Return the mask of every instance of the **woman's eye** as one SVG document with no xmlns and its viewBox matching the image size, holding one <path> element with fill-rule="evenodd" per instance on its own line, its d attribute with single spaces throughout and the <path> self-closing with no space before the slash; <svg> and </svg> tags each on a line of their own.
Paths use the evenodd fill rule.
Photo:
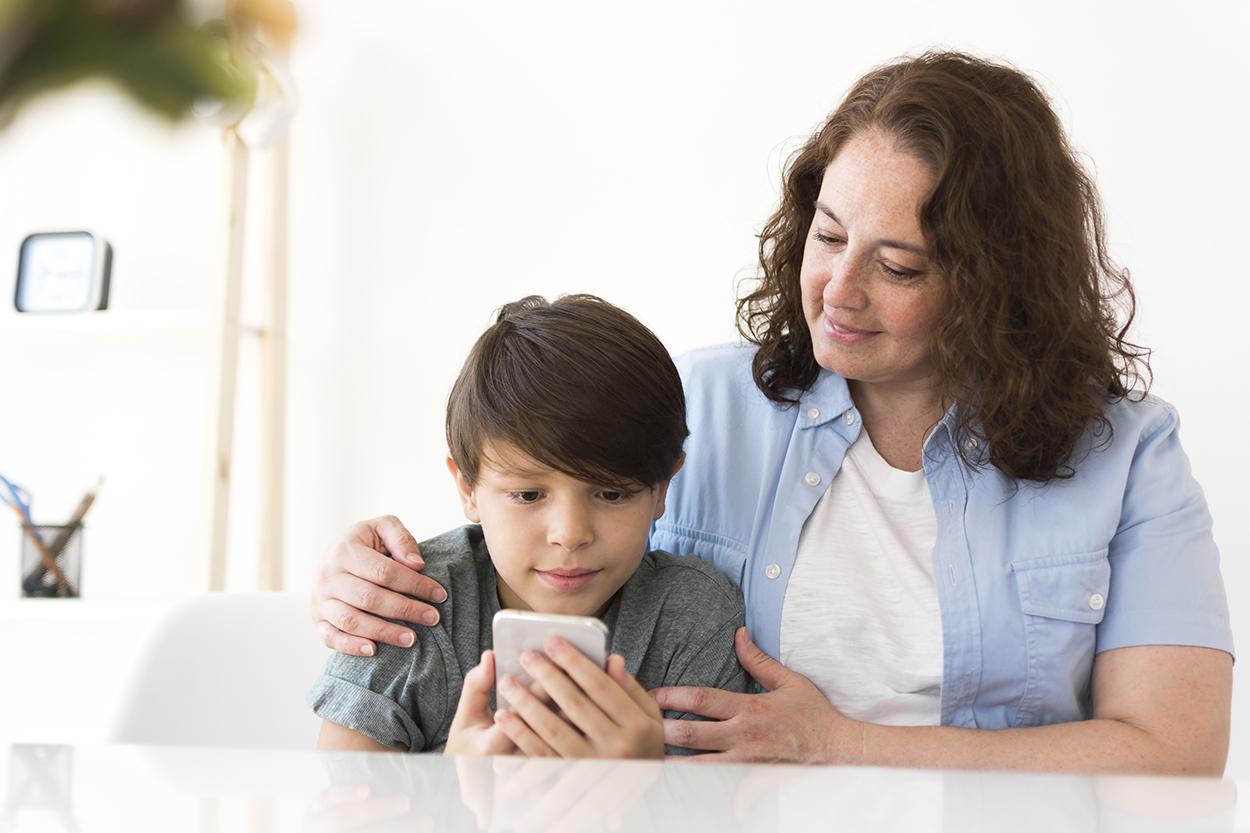
<svg viewBox="0 0 1250 833">
<path fill-rule="evenodd" d="M 841 245 L 844 241 L 839 237 L 826 234 L 820 231 L 815 231 L 813 237 L 819 242 L 826 245 Z"/>
<path fill-rule="evenodd" d="M 900 269 L 893 268 L 882 262 L 881 267 L 888 275 L 896 279 L 903 280 L 907 280 L 912 279 L 921 274 L 918 270 Z"/>
<path fill-rule="evenodd" d="M 522 490 L 509 492 L 509 497 L 518 503 L 527 504 L 536 502 L 541 499 L 542 493 L 536 490 Z"/>
<path fill-rule="evenodd" d="M 599 494 L 600 499 L 610 503 L 621 503 L 626 501 L 631 497 L 633 493 L 617 490 L 601 490 Z"/>
</svg>

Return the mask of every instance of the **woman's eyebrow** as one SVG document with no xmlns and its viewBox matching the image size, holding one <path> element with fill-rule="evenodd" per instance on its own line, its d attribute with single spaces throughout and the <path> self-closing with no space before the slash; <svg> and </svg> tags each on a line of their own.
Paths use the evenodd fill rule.
<svg viewBox="0 0 1250 833">
<path fill-rule="evenodd" d="M 877 246 L 897 249 L 913 253 L 922 257 L 928 257 L 928 251 L 922 246 L 889 239 L 880 239 L 875 241 Z M 817 201 L 816 208 L 839 225 L 844 225 L 830 207 L 821 201 Z"/>
</svg>

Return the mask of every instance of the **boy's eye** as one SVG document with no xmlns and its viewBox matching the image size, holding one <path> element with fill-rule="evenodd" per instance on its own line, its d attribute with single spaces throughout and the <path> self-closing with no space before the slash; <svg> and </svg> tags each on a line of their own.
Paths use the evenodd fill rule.
<svg viewBox="0 0 1250 833">
<path fill-rule="evenodd" d="M 508 493 L 509 498 L 519 503 L 526 504 L 535 503 L 542 497 L 542 493 L 537 490 L 521 490 Z"/>
<path fill-rule="evenodd" d="M 636 493 L 617 490 L 601 490 L 598 494 L 601 500 L 610 503 L 622 503 L 627 501 Z"/>
</svg>

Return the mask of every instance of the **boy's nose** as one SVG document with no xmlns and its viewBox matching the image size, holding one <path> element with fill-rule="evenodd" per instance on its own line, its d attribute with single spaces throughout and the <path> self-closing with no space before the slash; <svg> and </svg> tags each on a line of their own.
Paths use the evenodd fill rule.
<svg viewBox="0 0 1250 833">
<path fill-rule="evenodd" d="M 593 526 L 587 513 L 577 508 L 565 508 L 555 514 L 548 526 L 548 543 L 571 552 L 575 551 L 592 543 L 594 539 Z"/>
</svg>

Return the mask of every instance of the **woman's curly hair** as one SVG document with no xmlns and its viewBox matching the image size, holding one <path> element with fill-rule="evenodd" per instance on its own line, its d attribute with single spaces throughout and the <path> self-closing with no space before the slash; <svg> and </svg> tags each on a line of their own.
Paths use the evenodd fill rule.
<svg viewBox="0 0 1250 833">
<path fill-rule="evenodd" d="M 786 165 L 780 205 L 760 233 L 761 283 L 738 301 L 738 328 L 758 348 L 752 364 L 756 384 L 769 399 L 788 406 L 820 373 L 804 316 L 799 283 L 800 267 L 824 171 L 849 138 L 869 129 L 882 131 L 929 167 L 936 183 L 921 208 L 920 221 L 934 269 L 945 277 L 947 306 L 933 330 L 932 349 L 945 407 L 954 404 L 959 430 L 988 443 L 988 461 L 1009 478 L 1044 482 L 1071 477 L 1077 443 L 1088 427 L 1106 445 L 1112 437 L 1106 406 L 1138 389 L 1143 397 L 1150 384 L 1149 351 L 1125 339 L 1136 308 L 1128 273 L 1115 265 L 1108 255 L 1097 189 L 1078 161 L 1046 96 L 1029 77 L 1016 69 L 955 52 L 930 52 L 871 71 L 857 82 L 844 101 Z M 974 465 L 961 444 L 956 446 L 967 464 Z"/>
</svg>

